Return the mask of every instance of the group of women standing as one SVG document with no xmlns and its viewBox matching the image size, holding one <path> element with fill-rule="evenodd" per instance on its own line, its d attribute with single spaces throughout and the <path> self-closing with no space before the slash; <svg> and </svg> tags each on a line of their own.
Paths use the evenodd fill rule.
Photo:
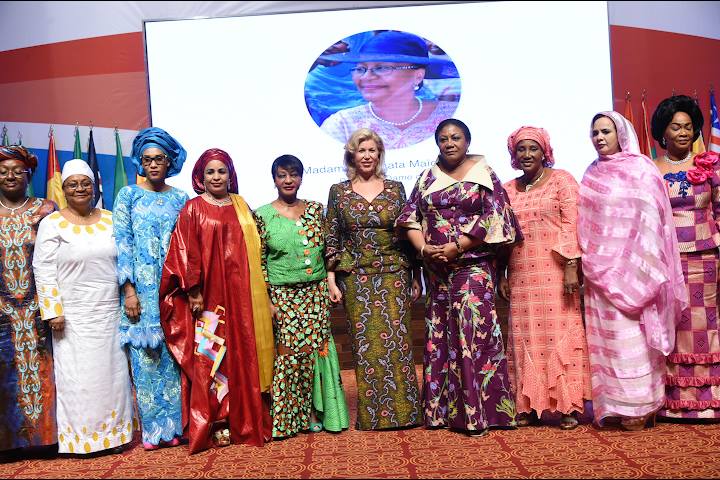
<svg viewBox="0 0 720 480">
<path fill-rule="evenodd" d="M 592 119 L 591 138 L 599 157 L 589 166 L 580 185 L 566 171 L 557 169 L 549 136 L 543 128 L 521 127 L 507 138 L 511 164 L 523 174 L 503 185 L 482 156 L 468 154 L 472 134 L 463 122 L 449 118 L 437 126 L 438 163 L 422 173 L 408 199 L 401 183 L 384 178 L 384 141 L 371 129 L 356 130 L 344 148 L 348 180 L 331 186 L 327 206 L 298 198 L 304 167 L 300 159 L 288 154 L 275 159 L 270 171 L 278 194 L 276 200 L 252 212 L 239 193 L 232 158 L 219 148 L 204 151 L 193 169 L 194 200 L 164 181 L 181 170 L 187 152 L 165 130 L 143 129 L 133 142 L 133 161 L 146 182 L 121 189 L 112 213 L 93 207 L 93 174 L 84 160 L 66 161 L 61 177 L 68 206 L 58 212 L 53 202 L 26 197 L 25 190 L 38 161 L 22 147 L 0 147 L 0 235 L 2 239 L 0 350 L 0 450 L 58 443 L 61 454 L 120 449 L 131 440 L 134 427 L 133 389 L 145 450 L 177 445 L 187 435 L 191 453 L 232 443 L 258 445 L 302 432 L 341 431 L 348 427 L 348 411 L 329 319 L 331 303 L 344 303 L 356 366 L 358 409 L 356 428 L 366 430 L 428 426 L 483 436 L 492 428 L 537 424 L 544 412 L 560 412 L 560 429 L 574 429 L 590 400 L 599 426 L 614 417 L 626 430 L 639 430 L 656 417 L 715 418 L 720 411 L 718 384 L 717 285 L 720 203 L 717 154 L 692 155 L 691 146 L 702 125 L 702 116 L 691 98 L 680 96 L 663 101 L 653 116 L 653 135 L 668 152 L 654 162 L 640 154 L 632 125 L 616 112 L 601 112 Z M 421 296 L 423 282 L 427 290 L 422 391 L 418 387 L 411 346 L 410 305 Z M 495 290 L 510 302 L 510 327 L 506 351 L 495 306 Z M 581 310 L 581 284 L 584 288 L 585 316 Z"/>
</svg>

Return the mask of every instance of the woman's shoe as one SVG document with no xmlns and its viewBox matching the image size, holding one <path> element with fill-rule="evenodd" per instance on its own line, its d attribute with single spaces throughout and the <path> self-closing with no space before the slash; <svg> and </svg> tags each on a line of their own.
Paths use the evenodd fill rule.
<svg viewBox="0 0 720 480">
<path fill-rule="evenodd" d="M 539 421 L 536 411 L 533 410 L 529 413 L 519 413 L 516 417 L 516 427 L 525 427 L 537 424 Z"/>
<path fill-rule="evenodd" d="M 318 433 L 322 431 L 323 431 L 323 423 L 319 421 L 320 422 L 311 422 L 310 425 L 310 431 L 314 433 Z"/>
<path fill-rule="evenodd" d="M 465 434 L 471 437 L 475 437 L 475 438 L 487 436 L 489 433 L 489 429 L 485 428 L 486 429 L 478 430 L 467 430 L 466 429 Z"/>
<path fill-rule="evenodd" d="M 624 430 L 629 431 L 642 431 L 646 426 L 655 427 L 655 419 L 657 411 L 655 411 L 647 414 L 647 415 L 640 417 L 626 417 L 622 418 L 621 422 L 621 426 Z"/>
<path fill-rule="evenodd" d="M 571 414 L 566 414 L 568 415 L 563 414 L 561 418 L 561 422 L 560 423 L 559 428 L 563 430 L 571 430 L 577 428 L 579 423 L 577 419 Z"/>
<path fill-rule="evenodd" d="M 159 449 L 161 447 L 158 445 L 156 445 L 149 442 L 143 442 L 143 447 L 146 451 L 155 450 Z"/>
<path fill-rule="evenodd" d="M 223 429 L 216 430 L 213 436 L 215 445 L 218 447 L 224 447 L 230 445 L 231 441 L 230 436 L 230 432 L 228 428 Z"/>
<path fill-rule="evenodd" d="M 168 442 L 167 443 L 166 445 L 170 447 L 174 447 L 179 445 L 180 443 L 180 438 L 178 437 L 174 437 L 173 439 Z"/>
</svg>

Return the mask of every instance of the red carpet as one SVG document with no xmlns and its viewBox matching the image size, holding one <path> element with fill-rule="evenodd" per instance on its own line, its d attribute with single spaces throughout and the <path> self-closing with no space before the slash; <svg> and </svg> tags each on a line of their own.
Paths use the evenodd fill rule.
<svg viewBox="0 0 720 480">
<path fill-rule="evenodd" d="M 187 446 L 145 452 L 137 438 L 124 453 L 91 458 L 13 459 L 0 464 L 0 478 L 363 478 L 719 478 L 720 424 L 681 424 L 660 423 L 655 427 L 642 432 L 626 432 L 611 428 L 599 430 L 585 423 L 573 431 L 562 431 L 552 426 L 530 427 L 514 430 L 493 430 L 488 437 L 473 438 L 444 430 L 428 430 L 421 428 L 400 431 L 362 432 L 352 429 L 339 434 L 322 433 L 301 435 L 287 440 L 272 442 L 261 448 L 234 445 L 189 456 Z M 343 371 L 343 380 L 354 421 L 356 390 L 353 371 Z"/>
</svg>

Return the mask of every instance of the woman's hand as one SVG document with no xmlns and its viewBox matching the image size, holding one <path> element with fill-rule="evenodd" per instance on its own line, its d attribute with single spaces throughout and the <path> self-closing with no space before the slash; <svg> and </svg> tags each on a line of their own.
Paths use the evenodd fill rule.
<svg viewBox="0 0 720 480">
<path fill-rule="evenodd" d="M 445 244 L 437 246 L 435 248 L 431 255 L 432 260 L 436 262 L 448 263 L 452 262 L 457 258 L 459 253 L 456 246 L 454 242 L 450 242 Z"/>
<path fill-rule="evenodd" d="M 563 280 L 564 292 L 566 294 L 572 294 L 579 290 L 579 283 L 577 269 L 577 265 L 576 264 L 572 265 L 566 265 L 564 269 L 564 276 Z"/>
<path fill-rule="evenodd" d="M 423 259 L 428 262 L 435 263 L 447 263 L 447 258 L 443 254 L 443 246 L 434 245 L 426 244 L 421 251 L 421 255 Z"/>
<path fill-rule="evenodd" d="M 50 328 L 55 332 L 59 333 L 63 331 L 65 326 L 65 320 L 64 315 L 63 315 L 53 318 L 48 321 Z"/>
<path fill-rule="evenodd" d="M 197 319 L 201 317 L 204 307 L 203 298 L 199 288 L 191 290 L 188 294 L 189 306 L 193 317 Z"/>
<path fill-rule="evenodd" d="M 414 277 L 411 284 L 412 300 L 414 302 L 418 300 L 422 294 L 423 291 L 421 283 L 417 277 Z"/>
<path fill-rule="evenodd" d="M 511 292 L 508 279 L 504 274 L 499 277 L 498 290 L 498 294 L 504 299 L 510 303 Z"/>
<path fill-rule="evenodd" d="M 339 289 L 334 281 L 330 282 L 330 280 L 328 283 L 329 295 L 331 302 L 337 304 L 342 300 L 342 293 L 340 289 Z"/>
<path fill-rule="evenodd" d="M 272 303 L 270 304 L 271 318 L 276 318 L 277 316 L 277 308 Z"/>
<path fill-rule="evenodd" d="M 131 323 L 137 323 L 140 319 L 141 310 L 141 306 L 138 298 L 136 293 L 128 294 L 126 293 L 124 301 L 124 307 L 125 313 Z"/>
</svg>

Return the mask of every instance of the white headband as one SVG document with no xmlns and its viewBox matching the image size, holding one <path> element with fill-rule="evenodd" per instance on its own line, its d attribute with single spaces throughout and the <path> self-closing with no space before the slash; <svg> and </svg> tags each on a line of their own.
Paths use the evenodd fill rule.
<svg viewBox="0 0 720 480">
<path fill-rule="evenodd" d="M 87 176 L 94 183 L 95 182 L 94 175 L 88 163 L 83 160 L 79 159 L 74 159 L 66 162 L 63 167 L 61 177 L 63 184 L 67 178 L 73 175 L 77 175 L 78 174 Z"/>
</svg>

